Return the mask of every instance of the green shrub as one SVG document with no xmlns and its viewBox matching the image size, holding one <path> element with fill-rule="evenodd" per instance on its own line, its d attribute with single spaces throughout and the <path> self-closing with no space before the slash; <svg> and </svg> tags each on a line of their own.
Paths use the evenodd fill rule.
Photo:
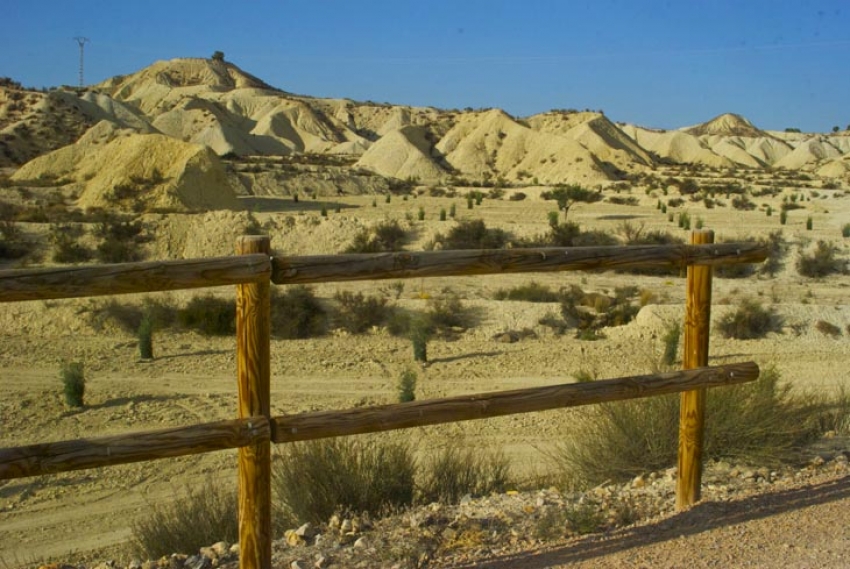
<svg viewBox="0 0 850 569">
<path fill-rule="evenodd" d="M 398 383 L 398 399 L 401 403 L 414 401 L 417 380 L 417 376 L 416 372 L 410 369 L 405 369 L 400 375 Z"/>
<path fill-rule="evenodd" d="M 504 300 L 533 302 L 558 302 L 560 298 L 559 294 L 551 290 L 548 286 L 533 281 L 528 284 L 519 286 L 509 289 L 500 289 L 494 293 L 494 300 Z"/>
<path fill-rule="evenodd" d="M 427 462 L 419 484 L 417 501 L 424 503 L 438 502 L 455 505 L 464 495 L 481 496 L 506 490 L 510 482 L 510 473 L 509 462 L 501 452 L 482 452 L 480 448 L 464 447 L 454 438 Z"/>
<path fill-rule="evenodd" d="M 271 292 L 271 333 L 275 338 L 290 339 L 300 339 L 323 335 L 327 326 L 327 312 L 309 287 L 299 285 L 286 288 L 283 292 L 278 292 L 278 288 L 273 288 Z"/>
<path fill-rule="evenodd" d="M 457 295 L 445 290 L 443 295 L 434 297 L 428 300 L 427 323 L 432 331 L 439 333 L 444 336 L 448 336 L 452 334 L 453 329 L 462 328 L 468 328 L 470 324 L 470 315 L 468 310 Z"/>
<path fill-rule="evenodd" d="M 411 321 L 409 325 L 409 333 L 412 345 L 414 360 L 423 363 L 427 362 L 427 344 L 429 339 L 432 334 L 432 329 L 430 323 L 424 318 L 418 318 Z"/>
<path fill-rule="evenodd" d="M 327 212 L 327 208 L 324 206 L 323 206 L 320 211 L 320 215 L 323 217 L 327 217 L 328 213 Z"/>
<path fill-rule="evenodd" d="M 797 270 L 800 275 L 812 278 L 824 277 L 834 273 L 842 274 L 847 272 L 847 262 L 837 258 L 838 247 L 832 244 L 821 240 L 817 244 L 815 251 L 811 254 L 801 254 L 797 261 Z"/>
<path fill-rule="evenodd" d="M 424 221 L 425 217 L 425 213 L 424 208 L 420 206 L 419 210 L 418 208 L 417 219 L 420 221 Z"/>
<path fill-rule="evenodd" d="M 137 330 L 137 334 L 139 342 L 140 359 L 153 359 L 153 323 L 151 318 L 147 315 L 143 316 L 140 324 Z"/>
<path fill-rule="evenodd" d="M 783 208 L 780 212 L 780 224 L 784 226 L 787 222 L 787 211 Z"/>
<path fill-rule="evenodd" d="M 676 465 L 679 418 L 679 394 L 603 404 L 577 410 L 577 420 L 571 423 L 571 435 L 553 457 L 561 475 L 562 485 L 572 488 L 588 488 L 606 481 L 626 480 L 644 472 L 663 469 Z M 706 420 L 703 460 L 718 459 L 772 464 L 795 459 L 800 448 L 826 428 L 833 428 L 837 406 L 826 399 L 793 394 L 789 385 L 779 383 L 779 373 L 768 367 L 756 382 L 708 390 L 706 405 Z"/>
<path fill-rule="evenodd" d="M 335 293 L 334 298 L 338 304 L 335 320 L 337 326 L 353 334 L 362 334 L 372 327 L 383 324 L 387 319 L 389 310 L 386 306 L 386 298 L 374 296 L 366 296 L 361 293 L 354 293 L 347 291 Z"/>
<path fill-rule="evenodd" d="M 334 512 L 367 513 L 378 515 L 412 504 L 414 495 L 415 462 L 412 450 L 406 442 L 380 442 L 374 438 L 347 437 L 308 442 L 290 443 L 282 446 L 281 456 L 274 462 L 273 487 L 280 517 L 286 526 L 291 527 L 304 522 L 325 523 Z"/>
<path fill-rule="evenodd" d="M 548 223 L 550 227 L 554 228 L 558 226 L 560 219 L 558 211 L 551 211 L 547 213 Z"/>
<path fill-rule="evenodd" d="M 453 204 L 451 204 L 449 211 L 449 215 L 451 218 L 455 218 L 456 214 L 456 206 L 453 202 Z"/>
<path fill-rule="evenodd" d="M 780 332 L 782 327 L 782 319 L 773 308 L 765 308 L 756 300 L 743 299 L 736 310 L 725 315 L 717 323 L 718 330 L 723 337 L 742 340 L 764 338 L 769 332 Z"/>
<path fill-rule="evenodd" d="M 443 249 L 498 249 L 504 247 L 508 241 L 508 234 L 503 230 L 495 228 L 487 228 L 483 220 L 462 220 L 445 235 L 437 234 L 434 239 L 434 243 L 439 243 Z"/>
<path fill-rule="evenodd" d="M 446 221 L 447 214 L 445 208 L 441 208 L 440 211 L 439 216 L 439 220 L 442 221 Z"/>
<path fill-rule="evenodd" d="M 66 404 L 71 407 L 79 408 L 84 406 L 85 383 L 85 376 L 82 362 L 66 362 L 62 364 L 60 375 L 63 385 L 63 391 Z"/>
<path fill-rule="evenodd" d="M 809 216 L 807 219 L 806 224 L 806 229 L 810 231 L 813 229 L 813 221 L 812 217 Z"/>
<path fill-rule="evenodd" d="M 369 253 L 398 251 L 402 249 L 403 244 L 407 237 L 407 233 L 401 226 L 397 220 L 387 220 L 379 223 L 371 228 L 363 229 L 356 234 L 352 243 L 345 251 L 347 253 Z"/>
<path fill-rule="evenodd" d="M 114 263 L 133 262 L 143 259 L 139 245 L 147 239 L 142 234 L 144 227 L 140 221 L 130 221 L 110 218 L 95 226 L 94 235 L 102 240 L 96 250 L 97 259 L 103 263 Z"/>
<path fill-rule="evenodd" d="M 218 541 L 236 542 L 239 538 L 238 525 L 238 506 L 236 492 L 216 483 L 209 482 L 194 489 L 186 487 L 181 494 L 175 493 L 173 500 L 142 509 L 143 514 L 135 519 L 131 527 L 134 544 L 138 554 L 154 559 L 177 553 L 190 555 L 197 554 L 198 550 Z"/>
<path fill-rule="evenodd" d="M 850 238 L 850 223 L 848 223 L 844 225 L 843 224 L 841 233 L 844 238 Z"/>
<path fill-rule="evenodd" d="M 49 240 L 54 248 L 52 257 L 54 262 L 66 264 L 75 263 L 80 263 L 88 261 L 92 258 L 92 252 L 78 241 L 85 235 L 85 230 L 81 225 L 61 224 L 54 224 L 50 226 L 49 235 Z"/>
<path fill-rule="evenodd" d="M 681 333 L 681 327 L 678 322 L 674 322 L 667 325 L 662 336 L 662 341 L 664 348 L 661 360 L 663 365 L 668 366 L 673 366 L 676 362 Z"/>
<path fill-rule="evenodd" d="M 234 301 L 216 297 L 211 294 L 193 297 L 185 308 L 178 310 L 177 317 L 178 322 L 182 327 L 193 330 L 208 336 L 225 336 L 235 334 L 236 305 Z"/>
</svg>

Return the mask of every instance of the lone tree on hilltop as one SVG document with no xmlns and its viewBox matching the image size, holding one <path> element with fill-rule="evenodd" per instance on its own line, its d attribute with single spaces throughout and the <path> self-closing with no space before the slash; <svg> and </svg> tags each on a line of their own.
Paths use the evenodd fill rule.
<svg viewBox="0 0 850 569">
<path fill-rule="evenodd" d="M 218 50 L 214 52 L 213 53 L 211 57 L 212 60 L 218 62 L 224 62 L 224 52 Z"/>
</svg>

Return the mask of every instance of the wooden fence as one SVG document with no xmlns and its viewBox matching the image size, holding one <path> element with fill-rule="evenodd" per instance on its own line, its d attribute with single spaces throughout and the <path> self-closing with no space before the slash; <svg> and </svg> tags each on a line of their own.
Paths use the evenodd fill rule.
<svg viewBox="0 0 850 569">
<path fill-rule="evenodd" d="M 272 256 L 268 236 L 240 237 L 233 257 L 62 268 L 0 271 L 0 302 L 64 298 L 237 285 L 237 351 L 238 419 L 137 433 L 0 449 L 0 480 L 238 448 L 240 567 L 246 569 L 271 567 L 271 443 L 302 441 L 615 401 L 681 392 L 678 466 L 677 507 L 685 508 L 699 500 L 705 388 L 754 381 L 760 372 L 753 362 L 707 367 L 712 265 L 761 262 L 767 257 L 767 247 L 751 243 L 714 244 L 712 231 L 695 231 L 689 245 L 415 252 L 290 257 Z M 489 393 L 337 411 L 326 411 L 274 417 L 270 413 L 270 285 L 418 277 L 671 266 L 688 267 L 683 371 Z"/>
</svg>

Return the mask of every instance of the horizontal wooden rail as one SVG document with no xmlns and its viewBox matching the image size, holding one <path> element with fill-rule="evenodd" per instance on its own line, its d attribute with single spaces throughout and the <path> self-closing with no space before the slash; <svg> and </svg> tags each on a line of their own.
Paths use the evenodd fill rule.
<svg viewBox="0 0 850 569">
<path fill-rule="evenodd" d="M 0 302 L 67 298 L 186 289 L 268 281 L 271 272 L 270 257 L 262 254 L 201 259 L 177 260 L 19 270 L 0 270 Z"/>
<path fill-rule="evenodd" d="M 49 443 L 43 443 L 19 447 L 0 449 L 0 480 L 25 477 L 135 462 L 196 454 L 245 446 L 270 437 L 270 427 L 267 417 L 252 417 L 244 419 L 228 420 L 185 427 L 177 427 L 153 431 L 122 434 L 106 437 Z"/>
<path fill-rule="evenodd" d="M 291 442 L 383 431 L 561 408 L 653 396 L 702 388 L 737 384 L 757 380 L 759 373 L 759 367 L 752 362 L 734 364 L 657 374 L 489 393 L 337 411 L 324 411 L 272 418 L 272 441 L 278 443 Z"/>
<path fill-rule="evenodd" d="M 543 272 L 575 270 L 600 270 L 658 266 L 717 265 L 761 262 L 767 258 L 768 248 L 760 243 L 726 243 L 707 245 L 666 245 L 479 250 L 468 250 L 327 255 L 273 258 L 272 282 L 276 284 L 294 284 L 423 277 L 476 275 L 500 273 Z"/>
</svg>

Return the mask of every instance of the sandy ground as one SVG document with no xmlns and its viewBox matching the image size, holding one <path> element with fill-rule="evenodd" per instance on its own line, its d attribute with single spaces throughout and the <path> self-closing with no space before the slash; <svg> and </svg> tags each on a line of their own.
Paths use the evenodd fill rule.
<svg viewBox="0 0 850 569">
<path fill-rule="evenodd" d="M 155 338 L 156 360 L 139 362 L 134 338 L 115 329 L 96 330 L 85 321 L 100 299 L 5 304 L 0 311 L 0 447 L 63 440 L 225 419 L 236 416 L 235 339 L 207 338 L 191 333 L 164 332 Z M 429 343 L 430 364 L 418 369 L 418 399 L 568 382 L 578 370 L 587 370 L 601 378 L 647 373 L 661 352 L 660 333 L 668 322 L 682 319 L 685 280 L 678 277 L 637 277 L 612 273 L 592 274 L 569 273 L 407 281 L 398 301 L 383 283 L 318 286 L 316 292 L 327 299 L 337 290 L 381 291 L 404 308 L 425 308 L 424 296 L 436 296 L 449 286 L 472 310 L 477 324 L 455 340 Z M 187 484 L 202 484 L 210 478 L 235 482 L 235 450 L 204 455 L 0 482 L 0 565 L 16 566 L 54 557 L 99 558 L 123 555 L 133 520 Z M 850 315 L 846 275 L 817 280 L 801 278 L 793 268 L 794 246 L 785 269 L 776 279 L 715 280 L 713 317 L 721 317 L 739 298 L 752 297 L 773 304 L 786 321 L 785 332 L 758 341 L 731 341 L 712 335 L 711 363 L 750 360 L 777 367 L 784 378 L 801 387 L 821 390 L 850 384 L 847 370 L 850 359 Z M 335 333 L 319 339 L 272 342 L 272 412 L 278 414 L 395 401 L 398 375 L 412 364 L 410 344 L 379 329 L 357 338 Z M 346 209 L 317 224 L 324 231 L 305 243 L 276 223 L 272 242 L 292 254 L 338 251 L 360 224 L 388 217 L 400 218 L 422 206 L 429 212 L 428 221 L 416 226 L 415 249 L 448 224 L 436 221 L 436 211 L 455 202 L 460 215 L 482 217 L 489 223 L 522 234 L 543 232 L 551 202 L 490 200 L 467 214 L 463 198 L 419 198 L 371 207 L 372 197 L 340 198 Z M 644 308 L 632 324 L 607 330 L 605 340 L 584 343 L 569 335 L 557 337 L 536 321 L 548 312 L 557 312 L 557 306 L 491 300 L 492 291 L 532 280 L 557 287 L 575 283 L 587 290 L 610 290 L 630 283 L 653 291 L 659 300 Z M 505 449 L 520 476 L 546 472 L 545 452 L 569 429 L 570 411 L 556 411 L 398 432 L 385 436 L 411 438 L 424 453 L 448 436 L 461 436 L 470 445 Z M 847 246 L 840 236 L 840 226 L 850 219 L 850 196 L 810 202 L 816 230 L 807 233 L 803 225 L 806 213 L 794 212 L 784 234 L 791 243 L 825 238 L 837 242 L 846 256 Z M 655 208 L 655 200 L 635 191 L 643 199 L 641 207 L 578 204 L 570 215 L 584 227 L 613 229 L 624 220 L 675 230 Z M 724 240 L 780 228 L 776 214 L 690 207 Z M 88 407 L 79 412 L 64 407 L 57 372 L 62 361 L 81 360 L 86 365 Z M 296 212 L 280 211 L 281 203 L 254 209 L 260 221 L 280 220 L 281 216 L 319 217 L 306 203 Z M 495 333 L 526 327 L 534 329 L 540 337 L 509 344 L 493 341 Z M 828 338 L 813 328 L 822 319 L 846 331 L 837 338 Z M 778 211 L 779 197 L 765 200 Z M 177 301 L 195 293 L 173 293 Z M 133 296 L 118 300 L 135 303 L 141 298 Z M 233 241 L 229 237 L 222 250 L 229 251 Z"/>
</svg>

